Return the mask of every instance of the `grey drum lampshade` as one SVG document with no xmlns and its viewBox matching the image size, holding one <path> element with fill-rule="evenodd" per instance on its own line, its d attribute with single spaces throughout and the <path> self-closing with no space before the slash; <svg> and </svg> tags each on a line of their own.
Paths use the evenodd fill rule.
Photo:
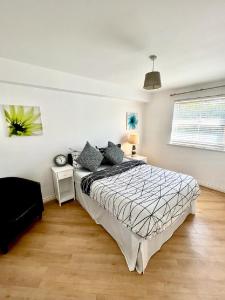
<svg viewBox="0 0 225 300">
<path fill-rule="evenodd" d="M 143 88 L 148 90 L 157 89 L 161 87 L 161 80 L 160 73 L 158 71 L 154 71 L 154 62 L 156 58 L 157 60 L 157 56 L 153 54 L 148 57 L 152 60 L 153 64 L 152 71 L 145 74 L 145 79 Z"/>
<path fill-rule="evenodd" d="M 157 71 L 153 71 L 145 74 L 145 79 L 143 88 L 149 90 L 153 89 L 157 89 L 161 87 L 161 82 L 160 73 Z"/>
</svg>

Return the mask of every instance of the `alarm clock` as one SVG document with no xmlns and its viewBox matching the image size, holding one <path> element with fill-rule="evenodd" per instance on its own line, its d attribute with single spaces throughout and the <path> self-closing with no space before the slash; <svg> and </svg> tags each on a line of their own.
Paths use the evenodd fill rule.
<svg viewBox="0 0 225 300">
<path fill-rule="evenodd" d="M 66 165 L 67 163 L 67 157 L 65 155 L 61 154 L 57 155 L 54 159 L 54 163 L 57 164 L 55 165 L 61 167 Z"/>
</svg>

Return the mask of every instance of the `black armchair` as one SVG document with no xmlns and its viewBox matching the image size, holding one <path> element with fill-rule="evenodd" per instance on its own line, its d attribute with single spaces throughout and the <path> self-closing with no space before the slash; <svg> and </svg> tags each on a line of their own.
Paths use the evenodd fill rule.
<svg viewBox="0 0 225 300">
<path fill-rule="evenodd" d="M 43 210 L 44 210 L 42 196 L 41 192 L 40 183 L 25 179 L 21 178 L 13 177 L 9 177 L 5 178 L 0 178 L 0 249 L 3 253 L 7 253 L 10 242 L 11 242 L 22 232 L 37 218 L 41 218 Z"/>
</svg>

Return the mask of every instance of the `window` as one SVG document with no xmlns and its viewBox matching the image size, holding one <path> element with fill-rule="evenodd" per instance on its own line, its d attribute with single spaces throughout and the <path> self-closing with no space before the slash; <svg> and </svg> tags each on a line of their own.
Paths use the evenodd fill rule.
<svg viewBox="0 0 225 300">
<path fill-rule="evenodd" d="M 174 144 L 203 148 L 219 150 L 225 151 L 225 98 L 216 98 L 212 99 L 208 99 L 194 100 L 184 100 L 176 101 L 174 105 L 174 110 L 172 128 L 170 144 Z"/>
</svg>

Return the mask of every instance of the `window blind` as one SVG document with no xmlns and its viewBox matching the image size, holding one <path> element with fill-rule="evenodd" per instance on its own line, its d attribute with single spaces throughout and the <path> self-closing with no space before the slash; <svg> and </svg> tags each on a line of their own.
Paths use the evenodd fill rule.
<svg viewBox="0 0 225 300">
<path fill-rule="evenodd" d="M 170 143 L 173 144 L 183 145 L 196 147 L 213 149 L 225 151 L 225 98 L 210 98 L 206 99 L 181 101 L 176 101 L 174 104 L 174 111 L 173 116 L 171 138 Z"/>
</svg>

